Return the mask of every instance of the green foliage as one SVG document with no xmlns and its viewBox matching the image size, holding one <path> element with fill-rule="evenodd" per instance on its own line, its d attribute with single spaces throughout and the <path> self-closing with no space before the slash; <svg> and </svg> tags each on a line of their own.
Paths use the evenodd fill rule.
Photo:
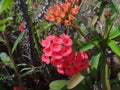
<svg viewBox="0 0 120 90">
<path fill-rule="evenodd" d="M 6 25 L 5 25 L 9 20 L 13 20 L 11 19 L 13 18 L 9 17 L 8 18 L 0 20 L 0 31 L 5 31 L 6 27 Z"/>
<path fill-rule="evenodd" d="M 86 51 L 93 48 L 94 47 L 96 47 L 94 45 L 88 42 L 86 42 L 82 43 L 82 44 L 78 46 L 78 50 L 81 51 Z M 90 41 L 94 42 L 96 45 L 102 40 L 100 38 L 95 38 Z"/>
<path fill-rule="evenodd" d="M 4 42 L 4 40 L 0 35 L 0 42 Z"/>
<path fill-rule="evenodd" d="M 109 63 L 108 64 L 107 50 L 110 48 L 119 58 L 117 59 L 120 59 L 120 45 L 119 47 L 120 42 L 118 42 L 114 40 L 119 39 L 120 35 L 120 25 L 117 25 L 115 21 L 120 18 L 119 13 L 120 15 L 119 7 L 116 3 L 115 0 L 99 0 L 95 1 L 93 0 L 89 0 L 86 2 L 81 3 L 81 8 L 80 14 L 76 15 L 75 19 L 71 24 L 70 26 L 66 26 L 63 24 L 58 23 L 54 22 L 49 22 L 47 21 L 43 18 L 39 20 L 40 22 L 34 24 L 35 17 L 37 17 L 36 15 L 42 11 L 36 11 L 38 7 L 34 8 L 39 4 L 41 8 L 43 3 L 44 6 L 44 0 L 43 1 L 39 0 L 28 0 L 25 2 L 26 6 L 25 10 L 27 8 L 28 8 L 28 12 L 24 13 L 21 9 L 21 8 L 25 9 L 24 8 L 21 4 L 18 9 L 15 9 L 17 4 L 16 1 L 10 0 L 0 0 L 0 48 L 1 50 L 2 46 L 7 46 L 0 51 L 0 67 L 5 64 L 6 66 L 10 68 L 11 71 L 5 71 L 4 69 L 0 69 L 0 76 L 5 76 L 5 75 L 10 73 L 10 75 L 12 74 L 17 76 L 13 77 L 16 84 L 16 77 L 17 77 L 19 82 L 19 77 L 23 79 L 23 81 L 27 77 L 31 78 L 31 76 L 36 85 L 40 84 L 37 82 L 36 84 L 36 81 L 40 81 L 42 79 L 41 78 L 35 77 L 35 81 L 33 78 L 37 73 L 44 74 L 48 73 L 48 76 L 51 72 L 53 68 L 52 68 L 51 64 L 50 66 L 41 63 L 41 54 L 43 54 L 45 50 L 41 46 L 41 41 L 48 35 L 58 35 L 63 34 L 61 33 L 67 34 L 74 40 L 73 43 L 72 49 L 73 49 L 77 52 L 87 51 L 90 52 L 89 58 L 88 61 L 90 65 L 87 69 L 75 75 L 64 78 L 66 80 L 56 80 L 55 81 L 56 77 L 52 78 L 51 77 L 49 82 L 54 79 L 49 85 L 49 89 L 52 90 L 69 90 L 67 89 L 74 90 L 93 90 L 94 85 L 96 85 L 96 87 L 103 86 L 99 88 L 101 89 L 106 90 L 120 90 L 120 86 L 116 84 L 120 82 L 120 78 L 119 75 L 116 79 L 110 80 L 111 78 L 110 72 L 112 69 L 108 67 Z M 16 41 L 8 41 L 12 38 L 14 38 L 13 34 L 19 33 L 16 29 L 18 28 L 18 23 L 20 24 L 22 21 L 26 23 L 30 23 L 30 25 L 26 24 L 26 30 L 29 26 L 31 28 L 27 34 L 33 38 L 29 38 L 30 41 L 28 41 L 31 47 L 30 46 L 31 53 L 30 62 L 25 61 L 18 57 L 14 56 L 15 52 L 18 54 L 19 52 L 19 48 L 17 53 L 17 49 L 16 51 L 18 44 L 25 38 L 23 38 L 27 30 L 26 31 L 22 32 L 17 37 Z M 16 60 L 10 60 L 10 58 L 7 54 L 7 52 L 11 53 L 15 59 Z M 56 2 L 60 4 L 59 0 L 51 0 L 50 4 L 50 8 L 54 3 L 53 4 L 52 1 Z M 68 20 L 69 19 L 68 12 L 65 18 L 60 22 L 64 22 L 64 20 Z M 7 28 L 6 35 L 8 35 L 7 39 L 3 38 L 4 34 L 4 32 Z M 25 14 L 27 15 L 30 16 L 30 22 L 25 21 L 29 21 L 24 15 Z M 40 58 L 40 62 L 38 63 L 39 62 L 33 58 L 35 57 Z M 37 69 L 40 64 L 42 68 L 42 69 L 47 72 L 42 72 L 41 68 Z M 23 53 L 24 57 L 25 55 L 25 60 L 30 57 Z M 0 90 L 3 90 L 4 87 L 0 84 Z M 111 14 L 107 16 L 103 15 L 107 12 Z M 46 75 L 44 79 L 44 77 L 41 77 L 47 82 Z M 31 51 L 34 50 L 32 49 L 36 50 L 37 54 Z M 10 49 L 12 45 L 13 46 L 11 51 Z M 69 12 L 72 14 L 73 10 Z M 21 14 L 19 14 L 23 12 L 23 17 Z M 15 70 L 15 75 L 13 72 L 13 70 Z M 11 18 L 10 16 L 14 17 L 16 18 Z M 19 64 L 17 64 L 13 62 L 17 62 Z M 47 70 L 46 67 L 50 67 Z M 5 50 L 5 52 L 1 52 L 4 50 Z M 17 70 L 18 68 L 18 74 L 17 72 L 16 74 Z M 112 89 L 108 89 L 106 88 L 111 88 Z M 83 1 L 85 0 L 81 0 L 81 2 Z M 115 27 L 113 27 L 114 25 L 115 23 Z M 90 39 L 89 37 L 88 35 L 90 35 Z M 28 48 L 24 48 L 28 50 Z M 14 63 L 14 67 L 13 69 L 13 65 Z M 23 84 L 26 83 L 24 81 Z M 87 16 L 85 15 L 90 14 Z M 44 66 L 45 65 L 45 68 L 43 68 Z M 45 0 L 46 3 L 47 0 Z M 12 8 L 9 7 L 12 6 Z M 75 66 L 75 64 L 72 65 Z M 108 82 L 111 81 L 111 83 Z M 57 78 L 58 79 L 59 75 Z"/>
<path fill-rule="evenodd" d="M 113 51 L 114 52 L 119 56 L 120 56 L 120 47 L 119 47 L 117 42 L 113 40 L 109 40 L 108 43 L 109 46 Z"/>
<path fill-rule="evenodd" d="M 6 26 L 5 25 L 1 25 L 0 27 L 0 31 L 5 31 Z"/>
<path fill-rule="evenodd" d="M 111 31 L 111 34 L 109 36 L 110 39 L 113 39 L 119 36 L 120 36 L 120 25 L 116 27 L 113 31 L 112 33 Z"/>
<path fill-rule="evenodd" d="M 0 57 L 3 63 L 8 66 L 8 67 L 13 68 L 13 64 L 11 62 L 10 58 L 5 52 L 1 52 L 0 55 Z"/>
<path fill-rule="evenodd" d="M 24 76 L 30 75 L 34 73 L 41 72 L 37 69 L 31 69 L 27 71 L 20 76 L 22 77 L 26 77 Z"/>
<path fill-rule="evenodd" d="M 17 46 L 20 42 L 22 39 L 24 35 L 25 31 L 21 33 L 20 34 L 14 44 L 13 49 L 12 47 L 12 52 L 14 52 L 17 47 Z"/>
<path fill-rule="evenodd" d="M 96 72 L 99 64 L 100 54 L 101 56 L 101 54 L 99 50 L 95 52 L 92 56 L 90 63 L 90 68 L 91 70 Z"/>
<path fill-rule="evenodd" d="M 50 90 L 66 90 L 68 89 L 65 89 L 64 85 L 65 87 L 67 84 L 67 80 L 54 80 L 56 81 L 52 81 L 49 86 L 50 88 Z"/>
<path fill-rule="evenodd" d="M 12 4 L 13 0 L 2 0 L 0 7 L 0 13 L 7 9 L 11 4 Z"/>
<path fill-rule="evenodd" d="M 117 5 L 116 5 L 114 0 L 109 0 L 112 7 L 110 7 L 114 9 L 116 13 L 119 13 L 120 12 Z"/>
</svg>

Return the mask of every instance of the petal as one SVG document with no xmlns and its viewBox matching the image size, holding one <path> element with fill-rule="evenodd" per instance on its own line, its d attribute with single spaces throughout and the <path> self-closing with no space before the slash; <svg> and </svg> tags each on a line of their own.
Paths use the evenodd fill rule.
<svg viewBox="0 0 120 90">
<path fill-rule="evenodd" d="M 65 20 L 64 23 L 66 26 L 70 26 L 71 25 L 71 21 L 69 20 Z"/>
<path fill-rule="evenodd" d="M 46 37 L 46 40 L 50 40 L 48 41 L 52 42 L 56 36 L 52 35 L 50 35 Z"/>
<path fill-rule="evenodd" d="M 55 37 L 53 41 L 54 44 L 62 44 L 63 42 L 63 40 L 61 38 Z"/>
<path fill-rule="evenodd" d="M 74 20 L 74 15 L 70 14 L 68 16 L 70 21 Z"/>
<path fill-rule="evenodd" d="M 45 54 L 42 54 L 41 58 L 43 59 L 41 60 L 47 64 L 50 64 L 50 60 L 48 56 L 45 56 Z"/>
<path fill-rule="evenodd" d="M 54 57 L 51 61 L 52 65 L 58 66 L 62 64 L 62 63 L 61 59 L 54 59 Z"/>
<path fill-rule="evenodd" d="M 44 15 L 46 19 L 52 22 L 55 21 L 55 17 L 52 15 L 48 13 L 47 13 Z"/>
<path fill-rule="evenodd" d="M 71 47 L 64 46 L 61 51 L 62 56 L 68 56 L 72 51 Z"/>
<path fill-rule="evenodd" d="M 46 48 L 48 48 L 50 45 L 50 41 L 48 40 L 43 40 L 42 42 L 42 46 Z"/>
<path fill-rule="evenodd" d="M 45 56 L 51 56 L 52 54 L 52 50 L 49 48 L 44 48 L 43 51 L 45 54 Z"/>
<path fill-rule="evenodd" d="M 54 44 L 54 42 L 50 47 L 52 51 L 57 52 L 61 51 L 62 47 L 62 46 L 58 44 Z"/>
<path fill-rule="evenodd" d="M 49 8 L 48 11 L 51 15 L 52 14 L 54 13 L 54 8 Z"/>
<path fill-rule="evenodd" d="M 61 68 L 57 68 L 58 73 L 63 74 L 64 74 L 64 70 Z"/>
<path fill-rule="evenodd" d="M 72 44 L 72 40 L 67 38 L 63 38 L 63 44 L 66 46 L 71 46 Z"/>
<path fill-rule="evenodd" d="M 53 52 L 52 57 L 52 58 L 57 59 L 62 59 L 63 56 L 62 56 L 60 52 Z"/>
<path fill-rule="evenodd" d="M 56 21 L 57 23 L 61 23 L 62 21 L 63 20 L 59 17 L 56 17 Z"/>
<path fill-rule="evenodd" d="M 57 4 L 54 4 L 54 8 L 59 11 L 61 11 L 61 7 Z"/>
</svg>

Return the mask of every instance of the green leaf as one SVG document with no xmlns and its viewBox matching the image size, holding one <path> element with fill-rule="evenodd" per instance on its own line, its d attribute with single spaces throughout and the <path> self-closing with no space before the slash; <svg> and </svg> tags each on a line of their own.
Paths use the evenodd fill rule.
<svg viewBox="0 0 120 90">
<path fill-rule="evenodd" d="M 22 39 L 24 35 L 25 31 L 21 33 L 20 34 L 14 44 L 13 49 L 12 47 L 12 51 L 13 53 L 19 43 Z"/>
<path fill-rule="evenodd" d="M 46 30 L 53 25 L 55 24 L 53 23 L 49 23 L 42 28 L 45 30 Z"/>
<path fill-rule="evenodd" d="M 116 13 L 119 13 L 119 10 L 117 5 L 116 5 L 114 0 L 110 0 L 110 3 L 112 7 L 110 7 L 114 9 Z"/>
<path fill-rule="evenodd" d="M 110 89 L 113 90 L 120 90 L 120 86 L 116 85 L 115 85 Z"/>
<path fill-rule="evenodd" d="M 119 36 L 120 36 L 120 25 L 114 29 L 113 32 L 112 31 L 109 37 L 111 39 L 113 39 Z"/>
<path fill-rule="evenodd" d="M 0 42 L 4 42 L 4 40 L 0 35 Z"/>
<path fill-rule="evenodd" d="M 81 51 L 86 51 L 93 48 L 94 46 L 94 45 L 88 42 L 86 42 L 84 43 L 78 47 L 78 50 Z M 95 38 L 90 41 L 94 42 L 96 45 L 102 40 L 100 38 Z"/>
<path fill-rule="evenodd" d="M 63 89 L 66 84 L 67 86 L 67 80 L 54 80 L 56 81 L 52 81 L 49 86 L 50 88 L 50 90 L 63 90 L 62 87 Z"/>
<path fill-rule="evenodd" d="M 109 32 L 110 32 L 113 25 L 116 14 L 116 13 L 113 9 L 112 7 L 110 13 L 111 11 L 111 14 L 108 21 L 108 28 Z"/>
<path fill-rule="evenodd" d="M 107 42 L 109 46 L 113 51 L 114 52 L 119 56 L 120 56 L 120 48 L 117 43 L 117 42 L 113 40 L 110 40 Z"/>
<path fill-rule="evenodd" d="M 13 0 L 2 0 L 2 2 L 0 8 L 0 13 L 7 9 L 11 4 L 12 4 Z"/>
<path fill-rule="evenodd" d="M 6 25 L 0 25 L 0 31 L 3 31 L 1 32 L 5 31 Z"/>
<path fill-rule="evenodd" d="M 0 20 L 0 31 L 5 31 L 6 27 L 5 23 L 9 21 L 10 20 L 12 20 L 12 18 L 10 17 L 7 18 L 2 20 Z"/>
<path fill-rule="evenodd" d="M 84 76 L 83 76 L 79 73 L 75 75 L 71 77 L 72 78 L 68 81 L 67 88 L 70 89 L 71 89 L 77 86 L 84 78 Z"/>
<path fill-rule="evenodd" d="M 0 25 L 2 25 L 9 21 L 10 20 L 14 19 L 12 17 L 8 17 L 8 18 L 0 20 Z"/>
<path fill-rule="evenodd" d="M 22 66 L 27 66 L 27 64 L 25 63 L 21 63 L 23 64 L 17 64 L 17 67 Z"/>
<path fill-rule="evenodd" d="M 10 58 L 6 53 L 2 52 L 1 54 L 0 52 L 0 57 L 3 63 L 8 66 L 8 67 L 13 68 L 13 65 L 10 59 Z"/>
<path fill-rule="evenodd" d="M 29 70 L 22 74 L 21 77 L 22 77 L 33 74 L 34 73 L 40 72 L 40 71 L 36 69 L 33 69 Z"/>
<path fill-rule="evenodd" d="M 101 53 L 98 51 L 96 51 L 92 56 L 90 64 L 90 67 L 92 71 L 96 71 L 98 67 L 100 57 Z"/>
</svg>

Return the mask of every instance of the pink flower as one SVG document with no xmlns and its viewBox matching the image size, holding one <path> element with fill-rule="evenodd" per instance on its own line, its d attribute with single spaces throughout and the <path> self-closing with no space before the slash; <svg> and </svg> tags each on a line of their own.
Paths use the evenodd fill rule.
<svg viewBox="0 0 120 90">
<path fill-rule="evenodd" d="M 72 48 L 67 46 L 64 46 L 61 51 L 62 56 L 67 56 L 72 52 Z"/>
<path fill-rule="evenodd" d="M 52 54 L 52 58 L 57 59 L 62 59 L 63 56 L 62 56 L 60 52 L 53 52 Z"/>
<path fill-rule="evenodd" d="M 61 38 L 55 37 L 53 41 L 54 44 L 62 44 L 63 42 L 63 40 Z"/>
<path fill-rule="evenodd" d="M 24 31 L 26 26 L 24 25 L 26 24 L 22 23 L 19 25 L 19 29 L 18 30 L 22 32 Z"/>
<path fill-rule="evenodd" d="M 44 48 L 43 51 L 45 54 L 45 56 L 51 56 L 52 54 L 52 50 L 49 48 Z"/>
<path fill-rule="evenodd" d="M 54 42 L 50 47 L 52 51 L 57 52 L 61 51 L 62 47 L 62 46 L 58 44 L 54 44 Z"/>
<path fill-rule="evenodd" d="M 71 46 L 72 44 L 72 40 L 71 39 L 63 38 L 63 44 L 66 46 Z"/>
<path fill-rule="evenodd" d="M 61 68 L 57 68 L 58 73 L 63 74 L 64 74 L 64 70 Z"/>
<path fill-rule="evenodd" d="M 73 68 L 66 68 L 65 70 L 65 74 L 69 76 L 71 76 L 78 73 L 78 71 Z"/>
<path fill-rule="evenodd" d="M 43 40 L 42 42 L 42 46 L 46 48 L 48 48 L 50 45 L 51 44 L 49 40 Z"/>
<path fill-rule="evenodd" d="M 54 42 L 53 41 L 56 36 L 52 35 L 50 35 L 46 37 L 46 40 L 49 40 L 50 42 Z"/>
<path fill-rule="evenodd" d="M 62 64 L 62 60 L 60 59 L 54 59 L 54 57 L 51 61 L 51 64 L 55 66 L 61 65 Z"/>
<path fill-rule="evenodd" d="M 68 35 L 63 34 L 62 33 L 59 37 L 50 35 L 51 36 L 47 36 L 45 40 L 42 41 L 42 45 L 44 48 L 43 50 L 44 54 L 42 56 L 42 61 L 46 63 L 46 64 L 50 64 L 50 63 L 54 66 L 56 66 L 58 73 L 63 74 L 65 74 L 69 76 L 76 74 L 79 72 L 83 71 L 85 69 L 89 66 L 88 59 L 88 52 L 76 52 L 71 48 L 72 46 L 72 41 Z"/>
<path fill-rule="evenodd" d="M 62 66 L 63 68 L 67 68 L 71 67 L 73 63 L 72 64 L 72 59 L 65 59 L 67 60 L 64 59 Z"/>
<path fill-rule="evenodd" d="M 42 61 L 46 63 L 47 64 L 51 63 L 50 62 L 50 60 L 48 56 L 45 56 L 45 54 L 42 54 Z"/>
<path fill-rule="evenodd" d="M 70 37 L 68 35 L 62 34 L 61 33 L 60 38 L 64 39 L 62 38 L 66 38 L 69 39 Z"/>
</svg>

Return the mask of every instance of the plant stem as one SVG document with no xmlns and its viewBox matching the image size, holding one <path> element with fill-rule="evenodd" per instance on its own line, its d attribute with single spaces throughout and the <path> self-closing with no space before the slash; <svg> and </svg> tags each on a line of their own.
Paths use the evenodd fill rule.
<svg viewBox="0 0 120 90">
<path fill-rule="evenodd" d="M 4 30 L 3 35 L 5 42 L 5 44 L 7 48 L 8 52 L 9 55 L 14 68 L 15 73 L 19 82 L 19 85 L 22 86 L 22 81 L 21 83 L 20 75 L 16 67 L 15 61 L 12 54 L 10 45 L 8 39 L 7 35 L 6 34 L 6 30 L 5 32 Z"/>
<path fill-rule="evenodd" d="M 108 26 L 108 17 L 106 17 L 106 23 L 105 21 L 106 29 L 105 27 L 104 37 L 102 38 L 107 39 L 109 33 Z"/>
<path fill-rule="evenodd" d="M 111 90 L 109 78 L 109 70 L 107 62 L 106 58 L 107 60 L 105 53 L 102 53 L 102 56 L 100 62 L 100 70 L 101 76 L 100 74 L 101 78 L 101 82 L 102 86 L 103 89 L 101 90 Z"/>
<path fill-rule="evenodd" d="M 100 48 L 100 46 L 96 44 L 86 37 L 79 27 L 76 25 L 70 25 L 74 28 L 77 29 L 82 36 L 90 43 L 97 47 L 99 50 Z"/>
</svg>

